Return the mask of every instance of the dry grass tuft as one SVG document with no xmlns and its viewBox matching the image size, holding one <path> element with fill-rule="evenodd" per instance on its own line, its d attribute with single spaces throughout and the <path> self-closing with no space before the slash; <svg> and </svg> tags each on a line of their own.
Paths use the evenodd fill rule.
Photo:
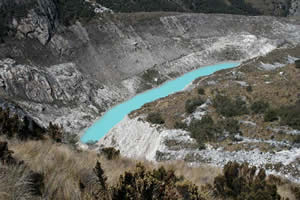
<svg viewBox="0 0 300 200">
<path fill-rule="evenodd" d="M 31 187 L 32 183 L 30 179 L 30 174 L 31 174 L 29 169 L 22 165 L 12 166 L 1 166 L 1 163 L 0 165 L 0 200 L 20 200 L 18 199 L 27 200 L 31 200 L 40 199 L 36 197 L 35 197 L 32 191 Z"/>
</svg>

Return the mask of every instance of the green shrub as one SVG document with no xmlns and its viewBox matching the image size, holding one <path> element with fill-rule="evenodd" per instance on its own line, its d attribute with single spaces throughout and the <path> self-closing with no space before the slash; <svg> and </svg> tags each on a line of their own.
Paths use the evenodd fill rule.
<svg viewBox="0 0 300 200">
<path fill-rule="evenodd" d="M 193 113 L 196 109 L 199 106 L 205 103 L 205 101 L 200 98 L 195 98 L 193 99 L 188 99 L 185 103 L 185 109 L 187 113 Z"/>
<path fill-rule="evenodd" d="M 198 88 L 197 90 L 199 95 L 204 95 L 205 93 L 205 89 L 201 88 Z"/>
<path fill-rule="evenodd" d="M 284 106 L 279 109 L 279 114 L 281 121 L 279 122 L 283 125 L 286 125 L 292 127 L 292 128 L 300 130 L 300 103 L 296 103 L 295 105 L 288 106 Z"/>
<path fill-rule="evenodd" d="M 265 102 L 261 100 L 254 102 L 251 106 L 251 108 L 252 112 L 256 114 L 263 113 L 267 110 L 269 109 L 269 103 Z"/>
<path fill-rule="evenodd" d="M 297 136 L 294 136 L 292 141 L 294 145 L 295 144 L 300 144 L 300 135 L 295 135 Z"/>
<path fill-rule="evenodd" d="M 107 0 L 96 0 L 96 2 L 104 6 L 112 9 L 113 11 L 118 12 L 139 12 L 143 11 L 147 12 L 156 11 L 183 11 L 183 8 L 175 2 L 167 0 L 141 0 L 137 1 L 125 0 L 113 0 L 115 1 Z"/>
<path fill-rule="evenodd" d="M 232 0 L 228 3 L 224 0 L 180 0 L 176 1 L 164 0 L 141 0 L 137 1 L 127 0 L 113 0 L 115 1 L 107 0 L 97 0 L 98 3 L 106 7 L 110 8 L 116 12 L 139 12 L 144 11 L 148 12 L 155 11 L 174 11 L 179 12 L 185 11 L 205 13 L 225 13 L 238 14 L 255 15 L 260 14 L 258 10 L 253 8 L 250 4 L 248 4 L 246 0 Z"/>
<path fill-rule="evenodd" d="M 13 152 L 8 149 L 8 144 L 9 143 L 0 141 L 0 164 L 5 165 L 12 165 L 17 163 L 16 159 L 12 156 Z"/>
<path fill-rule="evenodd" d="M 160 113 L 156 112 L 152 112 L 154 113 L 151 113 L 148 115 L 146 120 L 151 123 L 156 124 L 164 124 L 165 122 Z"/>
<path fill-rule="evenodd" d="M 150 88 L 152 87 L 151 84 L 156 84 L 160 84 L 164 82 L 164 81 L 160 76 L 159 72 L 157 70 L 153 69 L 149 69 L 147 70 L 143 73 L 142 78 L 146 83 L 143 84 L 150 84 L 148 87 Z M 145 88 L 147 89 L 147 87 Z"/>
<path fill-rule="evenodd" d="M 114 160 L 119 158 L 120 156 L 120 151 L 115 149 L 116 148 L 110 147 L 106 147 L 108 148 L 104 148 L 100 149 L 100 153 L 104 155 L 108 160 Z"/>
<path fill-rule="evenodd" d="M 176 129 L 181 129 L 186 130 L 187 128 L 187 124 L 183 122 L 180 122 L 176 121 L 174 127 Z"/>
<path fill-rule="evenodd" d="M 54 124 L 50 122 L 47 130 L 47 133 L 53 141 L 61 143 L 63 140 L 63 127 L 56 124 Z"/>
<path fill-rule="evenodd" d="M 74 24 L 75 21 L 78 20 L 85 22 L 89 21 L 93 17 L 95 16 L 94 9 L 90 4 L 84 0 L 55 0 L 58 7 L 59 18 L 60 22 L 67 26 Z"/>
<path fill-rule="evenodd" d="M 198 142 L 198 148 L 199 150 L 203 150 L 206 149 L 206 146 L 204 142 L 202 141 L 203 142 L 199 141 Z"/>
<path fill-rule="evenodd" d="M 256 167 L 249 167 L 248 163 L 240 164 L 233 162 L 229 162 L 224 166 L 223 171 L 223 175 L 217 176 L 214 180 L 214 189 L 216 194 L 224 199 L 250 200 L 280 200 L 281 196 L 277 193 L 277 189 L 276 185 L 271 184 L 266 181 L 266 174 L 264 169 L 260 169 L 257 174 L 257 170 Z"/>
<path fill-rule="evenodd" d="M 240 126 L 238 121 L 234 119 L 230 118 L 226 118 L 226 119 L 219 121 L 217 125 L 218 126 L 225 131 L 226 131 L 230 134 L 232 135 L 235 134 L 240 133 Z"/>
<path fill-rule="evenodd" d="M 296 68 L 300 69 L 300 60 L 296 60 L 295 63 Z"/>
<path fill-rule="evenodd" d="M 191 183 L 183 180 L 183 178 L 175 175 L 174 171 L 170 170 L 166 171 L 164 167 L 160 167 L 159 169 L 155 169 L 151 171 L 147 171 L 144 165 L 138 164 L 133 172 L 125 172 L 125 174 L 121 175 L 117 185 L 112 187 L 112 199 L 115 200 L 120 199 L 127 200 L 131 199 L 142 200 L 168 199 L 169 200 L 185 199 L 194 200 L 203 200 L 200 195 L 198 191 L 198 187 Z"/>
<path fill-rule="evenodd" d="M 242 100 L 241 97 L 238 97 L 234 100 L 230 99 L 229 97 L 220 95 L 218 94 L 213 100 L 213 105 L 218 113 L 226 117 L 230 117 L 242 115 L 244 114 L 248 114 L 248 109 L 245 101 Z"/>
<path fill-rule="evenodd" d="M 15 137 L 16 137 L 21 140 L 34 139 L 42 139 L 45 132 L 45 130 L 32 120 L 30 120 L 26 115 L 23 119 L 23 121 L 19 119 L 18 115 L 13 115 L 11 118 L 10 114 L 10 110 L 8 109 L 2 110 L 4 109 L 0 108 L 0 135 L 4 135 L 8 137 L 8 138 Z"/>
<path fill-rule="evenodd" d="M 264 121 L 267 122 L 272 122 L 278 120 L 278 111 L 273 109 L 269 109 L 265 111 L 264 116 Z"/>
<path fill-rule="evenodd" d="M 191 137 L 195 139 L 198 143 L 199 144 L 201 144 L 208 141 L 214 141 L 219 135 L 221 131 L 219 127 L 217 126 L 216 125 L 211 117 L 207 115 L 208 116 L 202 116 L 204 117 L 200 120 L 193 120 L 190 124 L 189 128 L 188 129 L 191 133 Z"/>
<path fill-rule="evenodd" d="M 252 92 L 253 90 L 252 86 L 250 85 L 249 84 L 246 88 L 247 93 L 248 92 Z"/>
</svg>

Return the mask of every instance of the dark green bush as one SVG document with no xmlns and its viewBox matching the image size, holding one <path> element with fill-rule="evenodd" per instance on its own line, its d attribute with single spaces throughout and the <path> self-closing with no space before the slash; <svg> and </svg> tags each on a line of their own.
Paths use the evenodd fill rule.
<svg viewBox="0 0 300 200">
<path fill-rule="evenodd" d="M 107 0 L 96 0 L 97 2 L 98 3 L 106 7 L 110 8 L 116 12 L 139 12 L 143 11 L 147 12 L 154 11 L 183 11 L 183 10 L 180 5 L 172 1 L 166 0 L 140 0 L 136 1 L 132 0 L 113 0 L 115 1 Z"/>
<path fill-rule="evenodd" d="M 269 109 L 265 111 L 264 116 L 264 121 L 267 122 L 272 122 L 278 120 L 278 111 L 274 109 Z"/>
<path fill-rule="evenodd" d="M 13 151 L 8 150 L 8 144 L 9 143 L 5 142 L 0 141 L 0 163 L 3 165 L 12 165 L 17 163 L 17 162 L 13 156 L 12 157 Z"/>
<path fill-rule="evenodd" d="M 296 198 L 296 199 L 300 199 L 300 187 L 294 186 L 292 186 L 291 189 L 292 192 Z"/>
<path fill-rule="evenodd" d="M 207 142 L 214 142 L 221 138 L 224 138 L 224 134 L 228 132 L 231 136 L 235 134 L 240 133 L 240 128 L 239 123 L 237 120 L 229 118 L 215 122 L 214 121 L 209 115 L 205 115 L 201 120 L 193 120 L 190 124 L 187 130 L 191 133 L 191 137 L 195 139 L 199 145 L 199 148 L 205 147 L 204 143 Z"/>
<path fill-rule="evenodd" d="M 219 136 L 221 131 L 219 127 L 217 126 L 216 125 L 211 117 L 207 115 L 208 116 L 204 116 L 201 120 L 193 120 L 190 124 L 189 128 L 188 129 L 191 133 L 191 137 L 195 139 L 199 143 L 197 144 L 201 144 L 208 141 L 214 141 Z"/>
<path fill-rule="evenodd" d="M 203 88 L 199 88 L 197 89 L 198 93 L 198 94 L 203 95 L 205 94 L 205 89 Z"/>
<path fill-rule="evenodd" d="M 18 138 L 20 140 L 38 140 L 45 139 L 45 136 L 49 136 L 53 141 L 58 142 L 62 142 L 67 143 L 72 142 L 76 143 L 76 136 L 70 136 L 70 135 L 63 132 L 63 127 L 53 124 L 50 121 L 49 126 L 47 129 L 45 129 L 41 127 L 34 121 L 26 116 L 23 117 L 23 121 L 19 119 L 18 115 L 9 116 L 11 115 L 9 109 L 7 109 L 3 110 L 0 106 L 0 135 L 4 135 L 9 138 L 14 137 Z"/>
<path fill-rule="evenodd" d="M 58 10 L 60 22 L 67 26 L 72 25 L 76 20 L 80 20 L 84 22 L 86 22 L 90 20 L 94 15 L 95 17 L 94 9 L 90 4 L 84 0 L 55 0 L 58 7 Z"/>
<path fill-rule="evenodd" d="M 187 113 L 193 113 L 196 109 L 199 106 L 205 103 L 205 101 L 200 98 L 195 98 L 193 99 L 188 99 L 185 103 L 185 109 Z"/>
<path fill-rule="evenodd" d="M 121 175 L 117 185 L 112 187 L 112 199 L 115 200 L 121 199 L 126 200 L 132 199 L 139 200 L 149 200 L 162 199 L 175 200 L 180 199 L 199 200 L 203 200 L 200 195 L 198 191 L 198 187 L 188 182 L 183 182 L 182 177 L 177 177 L 172 169 L 168 171 L 161 167 L 157 170 L 147 171 L 144 165 L 138 164 L 134 172 L 127 172 L 123 175 Z"/>
<path fill-rule="evenodd" d="M 63 129 L 62 125 L 61 127 L 55 124 L 52 124 L 50 121 L 49 126 L 47 130 L 47 134 L 51 137 L 50 138 L 53 140 L 60 143 L 61 142 L 63 141 Z"/>
<path fill-rule="evenodd" d="M 177 1 L 161 0 L 116 0 L 113 1 L 109 0 L 97 0 L 97 2 L 106 7 L 110 8 L 116 12 L 139 12 L 144 11 L 148 12 L 155 11 L 185 11 L 205 13 L 226 13 L 237 14 L 256 15 L 260 13 L 255 9 L 249 4 L 244 0 L 230 0 L 229 3 L 224 0 L 181 0 Z"/>
<path fill-rule="evenodd" d="M 120 151 L 115 149 L 116 148 L 110 147 L 106 147 L 108 148 L 104 148 L 100 149 L 100 153 L 104 155 L 108 160 L 114 160 L 120 157 Z"/>
<path fill-rule="evenodd" d="M 217 125 L 218 126 L 225 131 L 226 131 L 231 135 L 235 134 L 240 133 L 240 126 L 238 121 L 234 119 L 230 118 L 226 118 L 226 119 L 219 121 Z"/>
<path fill-rule="evenodd" d="M 252 86 L 250 85 L 249 84 L 246 88 L 247 93 L 248 92 L 252 92 L 253 90 Z"/>
<path fill-rule="evenodd" d="M 155 78 L 159 78 L 159 76 L 160 76 L 158 71 L 154 69 L 149 69 L 145 71 L 142 76 L 143 80 L 145 80 L 147 82 L 155 84 L 160 82 L 155 82 L 155 80 L 154 82 Z"/>
<path fill-rule="evenodd" d="M 263 113 L 267 110 L 269 109 L 269 103 L 265 102 L 261 100 L 254 102 L 251 106 L 251 108 L 252 112 L 256 114 Z"/>
<path fill-rule="evenodd" d="M 248 114 L 248 109 L 245 101 L 244 101 L 239 97 L 238 97 L 234 100 L 230 99 L 229 97 L 220 95 L 218 94 L 213 100 L 213 105 L 218 113 L 226 117 L 230 117 L 237 116 L 245 114 Z"/>
<path fill-rule="evenodd" d="M 295 144 L 300 144 L 300 135 L 295 135 L 297 136 L 294 136 L 292 141 L 294 145 Z"/>
<path fill-rule="evenodd" d="M 299 70 L 300 66 L 300 60 L 296 60 L 295 63 L 296 68 L 298 68 Z"/>
<path fill-rule="evenodd" d="M 29 120 L 29 118 L 25 116 L 22 122 L 17 115 L 10 116 L 10 112 L 9 109 L 2 110 L 4 109 L 0 108 L 0 135 L 4 135 L 8 137 L 8 138 L 15 137 L 16 137 L 21 140 L 34 139 L 39 139 L 43 138 L 44 130 L 44 129 L 37 125 L 33 120 Z"/>
<path fill-rule="evenodd" d="M 214 181 L 214 187 L 216 194 L 224 199 L 250 200 L 280 200 L 281 196 L 277 193 L 277 189 L 276 185 L 271 184 L 266 181 L 266 174 L 264 169 L 260 169 L 257 174 L 257 170 L 256 167 L 249 167 L 248 163 L 240 164 L 233 162 L 229 162 L 224 166 L 223 170 L 223 174 L 216 177 Z"/>
<path fill-rule="evenodd" d="M 164 124 L 165 122 L 160 113 L 156 112 L 155 112 L 148 114 L 148 115 L 146 120 L 151 123 L 156 124 Z"/>
<path fill-rule="evenodd" d="M 292 127 L 292 128 L 300 130 L 300 103 L 296 103 L 295 105 L 288 106 L 284 106 L 279 109 L 279 114 L 281 121 L 279 122 L 283 125 L 286 125 Z"/>
<path fill-rule="evenodd" d="M 179 121 L 175 122 L 174 128 L 177 129 L 181 129 L 186 130 L 188 128 L 186 123 L 182 122 L 177 122 Z"/>
</svg>

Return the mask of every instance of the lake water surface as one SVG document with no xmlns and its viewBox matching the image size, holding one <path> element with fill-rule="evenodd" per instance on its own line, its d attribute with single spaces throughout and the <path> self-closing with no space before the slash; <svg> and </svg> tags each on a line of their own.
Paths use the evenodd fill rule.
<svg viewBox="0 0 300 200">
<path fill-rule="evenodd" d="M 89 128 L 87 130 L 84 135 L 80 138 L 81 142 L 85 143 L 89 141 L 97 141 L 103 137 L 118 123 L 127 115 L 134 110 L 141 108 L 145 104 L 179 91 L 183 90 L 186 86 L 199 77 L 210 75 L 219 70 L 232 68 L 237 66 L 241 63 L 235 62 L 229 62 L 225 63 L 208 66 L 202 67 L 193 71 L 187 73 L 173 80 L 168 81 L 161 85 L 160 87 L 149 90 L 137 95 L 126 101 L 114 107 L 109 110 L 97 121 Z"/>
</svg>

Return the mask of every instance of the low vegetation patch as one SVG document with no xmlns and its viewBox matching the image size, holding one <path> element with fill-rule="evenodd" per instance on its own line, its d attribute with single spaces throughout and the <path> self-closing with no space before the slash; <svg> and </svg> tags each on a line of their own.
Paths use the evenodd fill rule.
<svg viewBox="0 0 300 200">
<path fill-rule="evenodd" d="M 138 164 L 133 172 L 125 172 L 125 174 L 120 176 L 119 181 L 116 186 L 112 187 L 112 199 L 135 199 L 139 200 L 150 199 L 165 199 L 174 200 L 181 199 L 200 200 L 202 199 L 199 193 L 198 187 L 188 181 L 184 181 L 184 177 L 177 177 L 172 169 L 167 171 L 164 167 L 150 171 L 147 171 L 144 165 Z"/>
<path fill-rule="evenodd" d="M 294 105 L 288 106 L 284 106 L 280 108 L 279 113 L 280 119 L 281 119 L 280 123 L 283 125 L 286 125 L 292 127 L 292 128 L 300 130 L 300 103 L 298 102 Z"/>
<path fill-rule="evenodd" d="M 159 84 L 161 83 L 159 79 L 158 81 L 159 77 L 159 72 L 157 70 L 153 69 L 149 69 L 145 71 L 142 76 L 143 80 L 149 83 L 155 84 Z M 157 79 L 157 81 L 154 80 Z"/>
<path fill-rule="evenodd" d="M 33 120 L 29 120 L 29 118 L 25 116 L 23 120 L 19 119 L 18 115 L 12 115 L 12 117 L 9 109 L 2 110 L 4 109 L 0 108 L 0 135 L 3 135 L 9 138 L 16 137 L 21 140 L 34 139 L 40 139 L 44 136 L 45 130 L 38 126 Z"/>
<path fill-rule="evenodd" d="M 232 118 L 227 118 L 223 120 L 220 120 L 217 125 L 218 126 L 220 126 L 222 131 L 225 132 L 229 133 L 229 135 L 234 136 L 232 135 L 240 133 L 240 126 L 238 121 Z"/>
<path fill-rule="evenodd" d="M 200 120 L 193 120 L 190 124 L 189 128 L 188 128 L 191 133 L 191 137 L 193 137 L 198 142 L 199 146 L 204 146 L 202 145 L 204 142 L 211 141 L 212 141 L 216 139 L 220 132 L 220 131 L 219 127 L 215 126 L 215 124 L 213 120 L 209 115 L 205 116 Z"/>
<path fill-rule="evenodd" d="M 67 26 L 74 24 L 75 21 L 78 20 L 85 22 L 89 21 L 95 15 L 94 10 L 94 9 L 89 3 L 84 0 L 54 0 L 57 2 L 59 15 L 60 22 Z"/>
<path fill-rule="evenodd" d="M 43 128 L 39 126 L 36 122 L 26 116 L 25 116 L 21 120 L 17 114 L 11 114 L 9 109 L 2 110 L 4 109 L 0 108 L 0 136 L 4 136 L 8 138 L 16 138 L 23 141 L 28 140 L 41 140 L 49 138 L 53 141 L 60 143 L 63 143 L 75 145 L 78 140 L 77 136 L 74 134 L 67 133 L 63 131 L 63 127 L 56 124 L 50 122 L 48 128 Z"/>
<path fill-rule="evenodd" d="M 254 90 L 253 89 L 251 85 L 249 85 L 246 87 L 246 91 L 250 93 Z"/>
<path fill-rule="evenodd" d="M 259 172 L 256 167 L 250 167 L 247 163 L 241 164 L 234 162 L 229 162 L 224 166 L 223 170 L 223 174 L 215 178 L 214 183 L 214 187 L 216 194 L 224 199 L 228 199 L 259 200 L 280 200 L 281 198 L 277 191 L 277 186 L 271 183 L 268 183 L 266 174 L 264 169 L 260 169 Z"/>
<path fill-rule="evenodd" d="M 120 151 L 115 149 L 116 148 L 111 147 L 108 147 L 100 149 L 100 153 L 104 155 L 106 159 L 110 160 L 114 160 L 120 157 Z"/>
<path fill-rule="evenodd" d="M 154 112 L 149 114 L 148 115 L 146 119 L 148 122 L 155 124 L 164 124 L 165 122 L 160 113 L 158 112 Z"/>
<path fill-rule="evenodd" d="M 229 0 L 229 2 L 224 0 L 180 0 L 176 1 L 162 0 L 141 0 L 137 1 L 129 0 L 116 0 L 112 1 L 108 0 L 97 0 L 97 2 L 106 7 L 110 8 L 116 12 L 139 12 L 144 11 L 148 12 L 155 11 L 173 11 L 180 12 L 184 11 L 206 13 L 225 13 L 238 14 L 255 15 L 260 14 L 259 11 L 254 8 L 249 4 L 248 4 L 246 0 Z"/>
<path fill-rule="evenodd" d="M 209 115 L 205 115 L 201 120 L 193 120 L 188 128 L 188 129 L 191 133 L 191 137 L 193 137 L 198 142 L 199 146 L 203 147 L 203 143 L 211 141 L 212 142 L 213 142 L 217 141 L 220 137 L 224 137 L 226 133 L 230 136 L 240 133 L 240 128 L 239 123 L 236 119 L 229 118 L 215 122 L 214 121 Z"/>
<path fill-rule="evenodd" d="M 272 122 L 278 120 L 278 111 L 274 109 L 270 108 L 266 110 L 264 114 L 264 121 L 267 122 Z"/>
<path fill-rule="evenodd" d="M 300 130 L 300 104 L 298 101 L 295 105 L 282 106 L 278 109 L 273 109 L 269 108 L 269 109 L 265 111 L 264 116 L 264 121 L 269 122 L 275 121 L 280 119 L 280 124 L 284 126 L 288 126 L 295 129 Z"/>
<path fill-rule="evenodd" d="M 181 122 L 176 121 L 174 127 L 176 129 L 181 129 L 186 130 L 188 127 L 186 123 L 179 121 Z"/>
<path fill-rule="evenodd" d="M 230 117 L 237 116 L 241 115 L 248 114 L 248 109 L 245 101 L 243 101 L 241 97 L 237 97 L 234 99 L 230 99 L 229 97 L 218 94 L 213 100 L 213 105 L 216 109 L 217 113 L 218 113 L 226 117 Z"/>
<path fill-rule="evenodd" d="M 265 102 L 261 100 L 257 101 L 255 101 L 251 106 L 251 108 L 250 106 L 252 112 L 256 114 L 260 114 L 265 112 L 265 111 L 269 109 L 270 105 L 269 107 L 269 103 Z"/>
<path fill-rule="evenodd" d="M 295 63 L 296 68 L 300 69 L 300 60 L 296 60 Z"/>
<path fill-rule="evenodd" d="M 188 99 L 185 103 L 185 108 L 186 112 L 190 114 L 194 112 L 198 106 L 200 106 L 206 102 L 203 99 L 199 98 L 194 98 L 192 99 Z"/>
<path fill-rule="evenodd" d="M 205 89 L 200 87 L 200 88 L 197 89 L 198 94 L 201 95 L 205 95 Z"/>
</svg>

